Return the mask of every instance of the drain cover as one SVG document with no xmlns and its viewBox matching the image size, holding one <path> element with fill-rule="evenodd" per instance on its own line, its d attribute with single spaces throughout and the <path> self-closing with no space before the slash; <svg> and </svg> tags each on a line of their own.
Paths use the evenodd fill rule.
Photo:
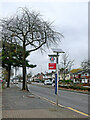
<svg viewBox="0 0 90 120">
<path fill-rule="evenodd" d="M 33 95 L 29 95 L 25 97 L 34 98 L 36 97 Z"/>
</svg>

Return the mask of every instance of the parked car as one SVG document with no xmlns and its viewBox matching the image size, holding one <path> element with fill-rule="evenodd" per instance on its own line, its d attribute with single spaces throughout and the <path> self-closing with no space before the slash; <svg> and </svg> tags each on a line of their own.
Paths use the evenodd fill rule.
<svg viewBox="0 0 90 120">
<path fill-rule="evenodd" d="M 44 81 L 44 85 L 52 85 L 52 81 L 50 81 L 49 79 Z"/>
<path fill-rule="evenodd" d="M 53 79 L 52 82 L 52 86 L 56 87 L 55 86 L 55 79 Z"/>
<path fill-rule="evenodd" d="M 38 83 L 39 83 L 40 80 L 38 79 L 33 80 Z"/>
<path fill-rule="evenodd" d="M 13 80 L 13 84 L 18 84 L 18 80 Z"/>
</svg>

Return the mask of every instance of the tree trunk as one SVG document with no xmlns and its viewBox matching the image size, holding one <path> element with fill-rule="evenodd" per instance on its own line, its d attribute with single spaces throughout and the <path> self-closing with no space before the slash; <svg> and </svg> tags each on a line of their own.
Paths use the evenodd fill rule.
<svg viewBox="0 0 90 120">
<path fill-rule="evenodd" d="M 8 78 L 7 83 L 7 87 L 10 87 L 10 79 L 11 69 L 11 65 L 8 65 Z"/>
<path fill-rule="evenodd" d="M 65 69 L 63 72 L 63 87 L 65 84 Z"/>
<path fill-rule="evenodd" d="M 26 68 L 23 64 L 23 88 L 21 89 L 25 90 L 26 89 L 25 85 L 26 87 Z"/>
<path fill-rule="evenodd" d="M 25 44 L 25 40 L 24 38 L 23 45 L 23 84 L 22 89 L 25 90 L 26 88 L 26 60 L 25 56 L 26 50 Z"/>
</svg>

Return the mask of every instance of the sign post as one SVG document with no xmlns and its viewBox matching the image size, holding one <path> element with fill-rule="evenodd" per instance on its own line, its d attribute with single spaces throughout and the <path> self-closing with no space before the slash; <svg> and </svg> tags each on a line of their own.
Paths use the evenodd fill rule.
<svg viewBox="0 0 90 120">
<path fill-rule="evenodd" d="M 53 57 L 56 57 L 56 69 L 55 80 L 55 87 L 56 101 L 56 108 L 58 108 L 58 80 L 59 82 L 58 75 L 58 61 L 59 53 L 64 53 L 66 52 L 62 51 L 62 49 L 53 49 L 52 48 L 53 52 L 57 53 L 52 55 L 47 55 L 52 58 L 50 58 L 53 62 Z M 54 68 L 54 66 L 54 65 L 49 65 L 52 66 L 48 68 L 52 69 Z M 54 70 L 55 70 L 55 69 L 54 69 Z"/>
<path fill-rule="evenodd" d="M 55 81 L 56 83 L 55 84 L 56 88 L 55 86 L 56 99 L 56 110 L 58 107 L 58 80 L 59 82 L 58 75 L 58 61 L 59 53 L 63 53 L 65 52 L 61 50 L 63 49 L 52 49 L 54 53 L 55 51 L 56 55 L 56 68 Z"/>
<path fill-rule="evenodd" d="M 56 67 L 57 79 L 57 88 L 56 101 L 56 107 L 58 107 L 58 80 L 59 82 L 58 77 L 58 52 L 57 55 L 56 61 L 57 67 Z"/>
<path fill-rule="evenodd" d="M 57 96 L 57 72 L 55 75 L 55 93 Z"/>
</svg>

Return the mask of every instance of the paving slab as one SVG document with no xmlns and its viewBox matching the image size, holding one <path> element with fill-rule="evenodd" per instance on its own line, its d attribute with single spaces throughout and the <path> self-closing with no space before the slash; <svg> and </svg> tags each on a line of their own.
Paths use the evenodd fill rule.
<svg viewBox="0 0 90 120">
<path fill-rule="evenodd" d="M 56 106 L 47 101 L 46 101 L 42 99 L 41 99 L 30 92 L 19 90 L 21 89 L 14 85 L 12 86 L 10 87 L 12 88 L 9 88 L 3 89 L 2 96 L 2 118 L 86 118 L 86 116 L 80 114 L 68 109 L 62 107 L 58 107 L 58 110 L 56 110 Z"/>
</svg>

